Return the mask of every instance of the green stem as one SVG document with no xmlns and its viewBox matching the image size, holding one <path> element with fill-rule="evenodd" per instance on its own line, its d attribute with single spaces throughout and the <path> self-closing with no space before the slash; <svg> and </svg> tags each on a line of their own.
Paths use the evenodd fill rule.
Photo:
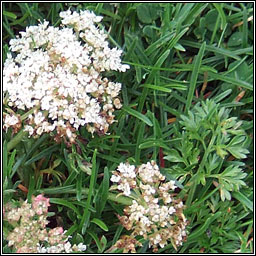
<svg viewBox="0 0 256 256">
<path fill-rule="evenodd" d="M 117 198 L 117 194 L 112 193 L 108 193 L 108 200 L 109 200 L 125 205 L 132 205 L 132 199 L 124 196 L 118 196 Z M 56 192 L 56 188 L 50 188 L 48 189 L 40 189 L 36 191 L 37 193 L 52 194 L 60 194 L 65 193 L 76 194 L 78 190 L 71 188 L 67 190 L 64 190 Z M 82 191 L 82 193 L 88 195 L 89 191 L 89 189 L 87 188 L 83 188 Z"/>
<path fill-rule="evenodd" d="M 33 114 L 36 109 L 39 109 L 39 106 L 36 106 L 34 107 L 20 117 L 21 121 L 25 120 L 30 114 Z"/>
<path fill-rule="evenodd" d="M 212 150 L 212 145 L 214 144 L 216 137 L 216 133 L 213 133 L 213 135 L 209 144 L 205 152 L 202 160 L 200 164 L 197 172 L 191 180 L 190 179 L 191 184 L 191 188 L 186 201 L 186 205 L 189 206 L 191 205 L 196 189 L 197 183 L 198 185 L 197 179 L 196 179 L 199 174 L 202 173 L 203 169 L 205 165 L 209 154 Z"/>
<path fill-rule="evenodd" d="M 8 152 L 14 148 L 28 133 L 27 131 L 21 130 L 20 132 L 7 143 L 7 152 Z"/>
<path fill-rule="evenodd" d="M 199 167 L 198 172 L 199 174 L 201 171 L 204 167 L 209 154 L 212 150 L 212 146 L 215 141 L 216 137 L 216 134 L 214 133 L 209 144 L 209 145 L 206 150 L 202 160 Z"/>
<path fill-rule="evenodd" d="M 23 138 L 23 137 L 27 136 L 28 132 L 23 130 L 21 130 L 17 135 L 8 142 L 7 146 L 7 150 L 8 152 L 14 148 Z M 34 113 L 35 110 L 39 108 L 39 106 L 36 106 L 34 107 L 20 117 L 21 121 L 25 120 L 30 114 Z"/>
<path fill-rule="evenodd" d="M 131 205 L 132 203 L 132 199 L 131 199 L 127 197 L 122 196 L 116 197 L 116 194 L 110 193 L 108 193 L 108 199 L 115 202 L 125 205 Z"/>
</svg>

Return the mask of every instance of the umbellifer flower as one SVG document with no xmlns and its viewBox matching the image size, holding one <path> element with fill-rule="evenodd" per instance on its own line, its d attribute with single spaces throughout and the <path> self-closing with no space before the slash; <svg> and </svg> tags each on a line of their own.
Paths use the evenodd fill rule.
<svg viewBox="0 0 256 256">
<path fill-rule="evenodd" d="M 12 231 L 10 231 L 6 238 L 9 247 L 13 247 L 16 253 L 63 253 L 80 252 L 86 250 L 86 245 L 81 243 L 77 245 L 75 244 L 72 246 L 68 240 L 71 237 L 65 235 L 66 231 L 64 231 L 62 227 L 58 227 L 51 229 L 45 227 L 49 222 L 47 219 L 48 207 L 50 206 L 49 202 L 49 198 L 47 198 L 42 195 L 38 195 L 37 197 L 32 196 L 32 205 L 26 201 L 21 203 L 21 207 L 16 207 L 9 204 L 5 205 L 5 213 L 4 217 L 9 223 L 15 227 Z"/>
<path fill-rule="evenodd" d="M 121 163 L 111 177 L 111 181 L 118 184 L 117 185 L 113 185 L 111 189 L 117 189 L 124 195 L 133 198 L 132 204 L 124 208 L 124 216 L 118 216 L 121 223 L 127 230 L 131 230 L 129 246 L 124 250 L 134 252 L 135 245 L 138 245 L 136 237 L 143 237 L 144 239 L 149 241 L 149 247 L 153 247 L 153 252 L 157 252 L 159 245 L 162 249 L 170 241 L 176 250 L 186 239 L 186 227 L 188 222 L 183 213 L 184 206 L 181 199 L 177 198 L 174 191 L 177 186 L 175 186 L 175 181 L 166 181 L 166 177 L 160 173 L 159 168 L 155 162 L 151 161 L 136 168 L 135 166 L 128 163 Z M 113 248 L 119 248 L 119 244 L 126 245 L 127 237 L 124 242 L 121 238 Z M 132 241 L 134 242 L 132 247 L 131 245 Z"/>
<path fill-rule="evenodd" d="M 106 134 L 111 123 L 115 122 L 113 112 L 122 106 L 118 97 L 121 87 L 121 83 L 109 81 L 107 77 L 103 76 L 102 71 L 112 71 L 124 72 L 130 67 L 121 63 L 122 50 L 116 48 L 110 49 L 107 39 L 107 34 L 96 25 L 103 19 L 89 11 L 72 12 L 68 10 L 60 13 L 62 20 L 62 27 L 49 26 L 49 22 L 44 21 L 37 26 L 30 26 L 16 38 L 10 40 L 10 49 L 12 53 L 8 54 L 4 64 L 3 77 L 3 90 L 7 107 L 30 113 L 23 121 L 25 129 L 32 136 L 37 137 L 44 133 L 52 133 L 54 130 L 57 142 L 60 138 L 68 139 L 70 143 L 75 142 L 76 132 L 81 126 L 85 126 L 90 133 Z M 15 126 L 19 121 L 16 116 L 6 114 L 4 120 L 4 129 Z"/>
</svg>

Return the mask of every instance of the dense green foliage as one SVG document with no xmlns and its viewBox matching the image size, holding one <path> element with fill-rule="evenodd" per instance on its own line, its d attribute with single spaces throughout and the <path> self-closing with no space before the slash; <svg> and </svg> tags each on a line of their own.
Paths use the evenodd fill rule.
<svg viewBox="0 0 256 256">
<path fill-rule="evenodd" d="M 130 65 L 130 70 L 121 74 L 110 73 L 108 76 L 122 83 L 122 99 L 123 107 L 115 113 L 117 121 L 110 129 L 110 135 L 92 137 L 84 128 L 80 129 L 80 139 L 77 144 L 68 149 L 65 144 L 57 144 L 46 134 L 37 139 L 24 137 L 20 143 L 16 144 L 10 129 L 3 136 L 3 185 L 4 201 L 17 201 L 21 198 L 31 200 L 31 196 L 41 193 L 50 198 L 51 210 L 55 214 L 50 218 L 52 226 L 62 225 L 72 237 L 74 243 L 82 242 L 88 245 L 87 252 L 94 253 L 107 251 L 124 234 L 129 233 L 119 223 L 116 213 L 122 215 L 122 208 L 131 202 L 123 197 L 115 198 L 114 194 L 109 192 L 111 171 L 115 170 L 119 163 L 128 159 L 130 163 L 138 165 L 153 159 L 161 166 L 161 172 L 169 179 L 176 179 L 179 186 L 178 193 L 186 205 L 185 215 L 189 221 L 189 233 L 187 241 L 178 249 L 178 253 L 247 253 L 252 252 L 253 198 L 253 145 L 252 141 L 253 127 L 253 24 L 251 18 L 253 14 L 253 3 L 122 3 L 118 4 L 98 3 L 65 4 L 61 3 L 3 3 L 3 45 L 4 61 L 8 50 L 8 42 L 27 26 L 37 24 L 39 20 L 47 19 L 54 27 L 60 24 L 59 12 L 70 8 L 74 10 L 88 9 L 104 17 L 102 25 L 109 34 L 111 45 L 124 50 L 123 62 Z M 159 253 L 177 253 L 171 244 L 159 249 Z M 138 249 L 140 253 L 151 252 L 145 241 L 141 239 L 145 246 Z M 20 188 L 19 183 L 27 188 L 29 193 L 24 193 Z M 5 252 L 11 252 L 5 243 Z M 3 227 L 6 233 L 8 227 Z"/>
</svg>

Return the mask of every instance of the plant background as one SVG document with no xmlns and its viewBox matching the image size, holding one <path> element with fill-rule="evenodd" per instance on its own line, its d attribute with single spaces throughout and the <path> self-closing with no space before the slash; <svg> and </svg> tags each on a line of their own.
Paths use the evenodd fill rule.
<svg viewBox="0 0 256 256">
<path fill-rule="evenodd" d="M 252 142 L 253 126 L 253 26 L 252 16 L 254 6 L 252 2 L 241 3 L 83 3 L 22 3 L 4 2 L 2 6 L 3 30 L 3 62 L 8 51 L 8 42 L 27 26 L 38 24 L 38 20 L 47 19 L 54 27 L 60 24 L 59 12 L 69 8 L 73 10 L 88 9 L 104 17 L 102 24 L 108 32 L 111 46 L 124 49 L 123 61 L 131 65 L 130 70 L 123 74 L 109 73 L 109 77 L 122 83 L 122 99 L 124 107 L 120 111 L 116 111 L 117 122 L 110 129 L 111 135 L 92 138 L 83 128 L 79 131 L 81 136 L 78 145 L 67 149 L 64 143 L 57 145 L 46 134 L 36 140 L 25 138 L 11 150 L 6 149 L 12 138 L 11 130 L 3 134 L 3 202 L 25 199 L 42 192 L 50 198 L 52 213 L 50 227 L 61 225 L 73 236 L 72 243 L 84 242 L 89 245 L 87 252 L 92 253 L 102 252 L 110 248 L 126 231 L 119 224 L 115 213 L 122 214 L 123 204 L 129 204 L 129 200 L 121 197 L 118 203 L 108 191 L 110 184 L 109 180 L 111 173 L 121 161 L 129 160 L 133 164 L 139 165 L 153 159 L 161 166 L 161 171 L 170 179 L 174 178 L 179 179 L 179 193 L 188 206 L 185 214 L 190 221 L 188 241 L 179 249 L 178 253 L 249 253 L 253 251 L 252 239 L 253 214 L 253 146 Z M 218 153 L 214 159 L 209 158 L 203 172 L 198 172 L 205 150 L 200 141 L 189 127 L 198 114 L 192 107 L 197 103 L 205 102 L 209 98 L 229 110 L 229 116 L 243 120 L 242 129 L 246 132 L 236 146 L 236 157 L 227 150 L 227 154 Z M 216 183 L 222 179 L 216 177 L 232 164 L 241 170 L 234 173 L 232 168 L 228 175 L 229 181 L 222 189 L 230 192 L 231 201 L 228 194 L 221 198 L 221 190 Z M 177 253 L 170 245 L 158 251 L 162 253 Z M 239 191 L 231 192 L 230 187 L 238 187 L 242 179 L 247 186 L 241 186 Z M 241 157 L 242 151 L 237 148 L 246 148 L 250 151 L 246 158 Z M 210 160 L 218 163 L 217 171 L 211 171 Z M 137 252 L 150 252 L 146 243 Z M 201 132 L 202 122 L 199 120 L 194 123 Z M 3 241 L 4 252 L 12 252 Z M 184 120 L 192 108 L 192 116 Z M 207 135 L 204 136 L 205 144 L 209 143 Z M 212 116 L 207 115 L 207 119 L 211 124 Z M 214 113 L 220 110 L 213 107 Z M 241 177 L 242 171 L 247 177 Z"/>
</svg>

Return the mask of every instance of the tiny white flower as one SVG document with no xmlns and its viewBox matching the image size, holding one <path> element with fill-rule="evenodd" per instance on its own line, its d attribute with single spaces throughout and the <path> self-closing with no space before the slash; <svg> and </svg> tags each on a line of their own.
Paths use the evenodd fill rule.
<svg viewBox="0 0 256 256">
<path fill-rule="evenodd" d="M 174 214 L 172 213 L 176 212 L 175 208 L 173 206 L 169 207 L 169 211 L 168 209 L 169 214 Z"/>
<path fill-rule="evenodd" d="M 182 208 L 183 206 L 183 202 L 181 201 L 180 203 L 175 206 L 178 208 Z"/>
<path fill-rule="evenodd" d="M 112 175 L 110 180 L 113 182 L 119 182 L 121 178 L 120 176 Z"/>
<path fill-rule="evenodd" d="M 76 246 L 78 247 L 78 251 L 82 251 L 80 252 L 85 251 L 86 251 L 87 246 L 81 243 L 80 243 Z"/>
</svg>

